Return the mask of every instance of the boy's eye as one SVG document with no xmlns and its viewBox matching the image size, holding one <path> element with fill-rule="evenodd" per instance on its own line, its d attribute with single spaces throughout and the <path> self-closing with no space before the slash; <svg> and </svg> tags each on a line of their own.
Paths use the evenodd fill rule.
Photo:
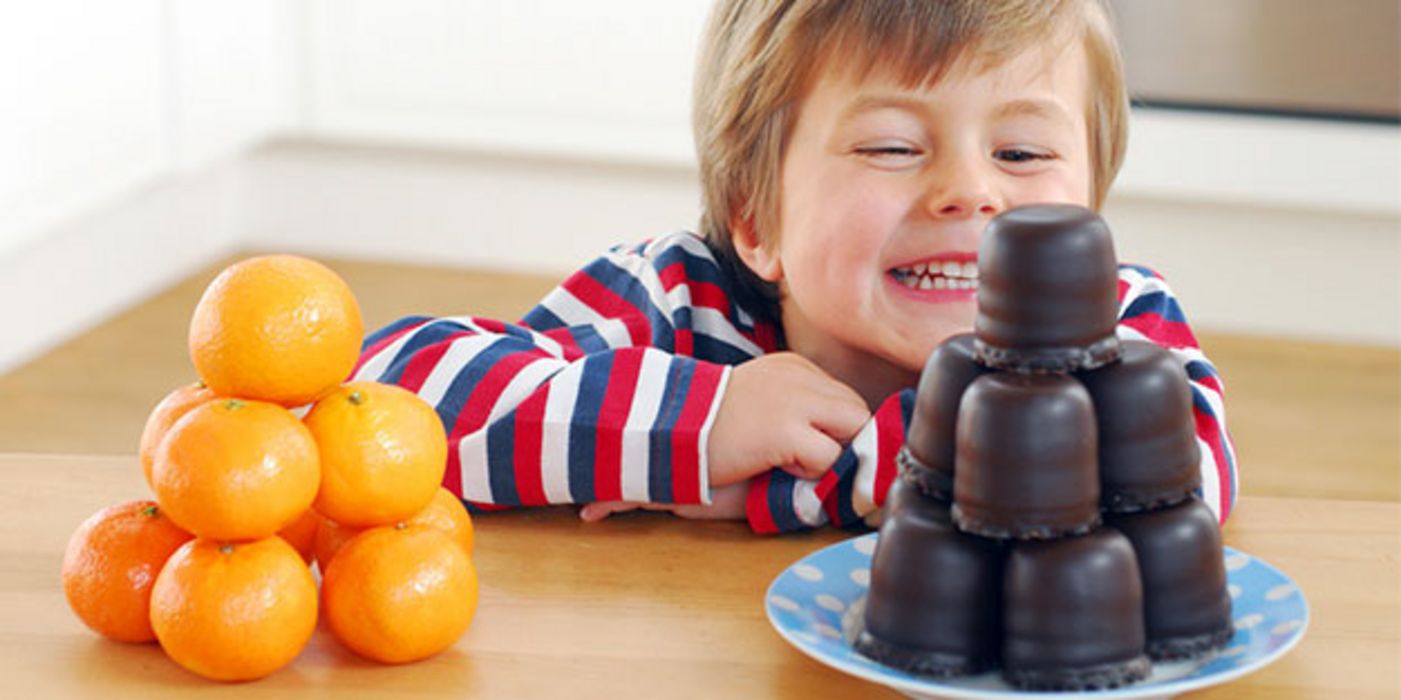
<svg viewBox="0 0 1401 700">
<path fill-rule="evenodd" d="M 1008 148 L 999 149 L 994 152 L 994 157 L 1000 160 L 1008 162 L 1017 163 L 1045 160 L 1053 160 L 1056 156 L 1049 152 L 1016 147 Z"/>
<path fill-rule="evenodd" d="M 912 147 L 904 146 L 891 145 L 889 146 L 883 146 L 865 147 L 857 149 L 857 152 L 863 155 L 878 156 L 910 156 L 917 155 L 918 151 Z"/>
</svg>

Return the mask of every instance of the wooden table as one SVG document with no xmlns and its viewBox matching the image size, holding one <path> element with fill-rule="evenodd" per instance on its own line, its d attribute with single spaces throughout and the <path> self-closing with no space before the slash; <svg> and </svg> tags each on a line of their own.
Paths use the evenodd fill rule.
<svg viewBox="0 0 1401 700">
<path fill-rule="evenodd" d="M 479 516 L 475 559 L 483 586 L 474 625 L 453 649 L 425 662 L 392 668 L 360 661 L 320 630 L 294 664 L 259 682 L 226 686 L 204 681 L 168 661 L 155 645 L 126 645 L 102 640 L 82 626 L 63 601 L 59 573 L 63 548 L 70 534 L 85 517 L 110 503 L 149 497 L 134 457 L 0 455 L 0 673 L 6 697 L 180 698 L 193 691 L 256 697 L 312 693 L 337 698 L 449 697 L 540 698 L 885 698 L 899 695 L 814 662 L 784 643 L 766 622 L 762 601 L 767 584 L 792 561 L 850 534 L 832 531 L 780 537 L 754 537 L 742 524 L 689 522 L 657 514 L 633 514 L 586 526 L 567 508 Z M 1190 695 L 1195 698 L 1401 698 L 1401 503 L 1245 498 L 1226 529 L 1226 543 L 1271 562 L 1299 582 L 1310 602 L 1314 619 L 1301 645 L 1270 667 L 1226 685 Z"/>
</svg>

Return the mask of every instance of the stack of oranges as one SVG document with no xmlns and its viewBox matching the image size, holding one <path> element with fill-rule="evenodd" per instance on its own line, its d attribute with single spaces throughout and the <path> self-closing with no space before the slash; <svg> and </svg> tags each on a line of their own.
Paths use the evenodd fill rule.
<svg viewBox="0 0 1401 700">
<path fill-rule="evenodd" d="M 427 658 L 451 646 L 469 626 L 476 608 L 477 580 L 471 560 L 473 526 L 463 504 L 440 486 L 446 463 L 446 440 L 440 419 L 429 404 L 402 388 L 371 382 L 345 382 L 357 358 L 363 328 L 358 304 L 343 280 L 322 264 L 295 255 L 250 257 L 226 269 L 209 285 L 194 311 L 189 334 L 189 350 L 201 381 L 175 389 L 155 407 L 140 438 L 139 459 L 156 500 L 110 506 L 85 521 L 69 541 L 63 564 L 64 591 L 76 615 L 99 634 L 122 641 L 157 641 L 172 660 L 201 676 L 227 682 L 263 677 L 291 662 L 307 644 L 320 616 L 336 638 L 360 656 L 390 664 Z M 321 572 L 320 591 L 308 565 L 314 563 Z"/>
</svg>

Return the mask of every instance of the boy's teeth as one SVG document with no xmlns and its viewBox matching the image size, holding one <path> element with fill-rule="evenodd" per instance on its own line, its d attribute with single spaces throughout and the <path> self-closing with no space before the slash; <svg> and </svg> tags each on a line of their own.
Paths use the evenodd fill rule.
<svg viewBox="0 0 1401 700">
<path fill-rule="evenodd" d="M 911 289 L 927 290 L 932 289 L 975 289 L 977 285 L 977 264 L 973 261 L 964 262 L 947 261 L 943 262 L 921 262 L 908 267 L 897 267 L 892 270 L 896 280 Z"/>
</svg>

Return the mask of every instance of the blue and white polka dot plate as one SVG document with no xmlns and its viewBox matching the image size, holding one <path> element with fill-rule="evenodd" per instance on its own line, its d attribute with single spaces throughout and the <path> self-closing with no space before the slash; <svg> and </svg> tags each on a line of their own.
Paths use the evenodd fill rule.
<svg viewBox="0 0 1401 700">
<path fill-rule="evenodd" d="M 1225 650 L 1201 660 L 1155 664 L 1150 678 L 1130 686 L 1111 690 L 1074 693 L 1044 693 L 1019 691 L 1003 682 L 995 672 L 959 679 L 931 679 L 883 666 L 855 652 L 851 643 L 860 622 L 877 534 L 872 533 L 829 546 L 807 556 L 785 569 L 770 585 L 765 602 L 768 619 L 781 636 L 800 651 L 833 668 L 919 698 L 947 698 L 989 700 L 1025 700 L 1038 697 L 1107 700 L 1164 698 L 1239 678 L 1278 659 L 1300 641 L 1309 622 L 1309 609 L 1301 589 L 1285 574 L 1261 560 L 1226 546 L 1225 553 L 1229 589 L 1233 599 L 1236 633 Z"/>
</svg>

